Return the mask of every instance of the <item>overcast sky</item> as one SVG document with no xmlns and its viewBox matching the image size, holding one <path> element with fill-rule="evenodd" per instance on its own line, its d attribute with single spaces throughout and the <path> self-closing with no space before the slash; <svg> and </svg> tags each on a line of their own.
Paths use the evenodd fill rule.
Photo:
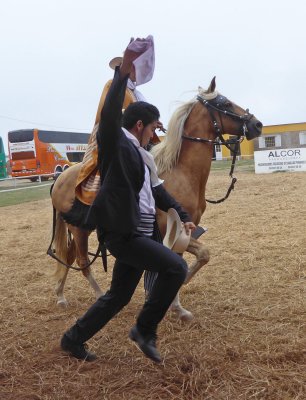
<svg viewBox="0 0 306 400">
<path fill-rule="evenodd" d="M 178 102 L 191 99 L 199 85 L 206 88 L 213 76 L 217 77 L 217 89 L 224 95 L 243 107 L 248 108 L 266 125 L 306 121 L 306 2 L 302 0 L 217 0 L 151 0 L 147 2 L 140 0 L 0 0 L 0 133 L 7 147 L 7 132 L 14 129 L 37 128 L 55 130 L 73 130 L 91 132 L 98 103 L 103 86 L 113 73 L 107 64 L 113 56 L 120 56 L 132 36 L 145 37 L 152 33 L 155 43 L 156 65 L 153 80 L 139 88 L 148 101 L 156 105 L 160 110 L 165 127 Z"/>
</svg>

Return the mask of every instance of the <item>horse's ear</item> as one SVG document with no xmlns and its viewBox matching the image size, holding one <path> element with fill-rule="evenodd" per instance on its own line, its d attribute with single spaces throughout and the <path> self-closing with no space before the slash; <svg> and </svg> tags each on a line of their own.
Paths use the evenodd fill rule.
<svg viewBox="0 0 306 400">
<path fill-rule="evenodd" d="M 207 93 L 212 93 L 214 92 L 216 87 L 216 83 L 215 81 L 216 77 L 213 77 L 213 78 L 208 89 L 207 88 Z"/>
</svg>

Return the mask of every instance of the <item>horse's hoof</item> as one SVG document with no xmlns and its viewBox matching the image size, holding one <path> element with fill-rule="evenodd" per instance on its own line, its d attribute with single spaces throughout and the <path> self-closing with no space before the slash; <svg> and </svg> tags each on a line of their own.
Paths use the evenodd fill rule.
<svg viewBox="0 0 306 400">
<path fill-rule="evenodd" d="M 171 311 L 176 314 L 176 315 L 181 321 L 185 322 L 189 322 L 193 320 L 194 318 L 193 314 L 189 311 L 185 309 L 180 307 L 180 308 L 174 306 L 173 308 L 170 308 L 170 312 Z"/>
<path fill-rule="evenodd" d="M 193 320 L 194 318 L 193 314 L 190 312 L 186 310 L 184 310 L 180 315 L 179 317 L 181 321 L 185 322 L 189 322 Z"/>
<path fill-rule="evenodd" d="M 63 308 L 67 308 L 68 306 L 68 302 L 65 300 L 58 300 L 57 303 L 58 306 Z"/>
</svg>

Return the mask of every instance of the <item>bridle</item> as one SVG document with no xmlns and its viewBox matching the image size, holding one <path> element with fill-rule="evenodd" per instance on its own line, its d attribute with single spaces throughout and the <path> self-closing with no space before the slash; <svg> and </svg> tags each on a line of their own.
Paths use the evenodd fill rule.
<svg viewBox="0 0 306 400">
<path fill-rule="evenodd" d="M 207 139 L 199 137 L 188 136 L 184 134 L 182 135 L 182 139 L 200 143 L 208 143 L 214 145 L 223 145 L 229 149 L 233 154 L 233 158 L 229 175 L 232 180 L 225 196 L 218 200 L 210 200 L 206 199 L 207 202 L 217 204 L 222 202 L 227 199 L 230 193 L 234 188 L 237 178 L 233 176 L 236 159 L 239 149 L 239 145 L 244 139 L 248 130 L 247 127 L 247 123 L 252 119 L 253 115 L 249 113 L 249 109 L 246 109 L 245 114 L 240 115 L 227 109 L 230 103 L 227 98 L 219 94 L 218 94 L 212 99 L 205 99 L 203 95 L 198 95 L 197 100 L 208 109 L 214 129 L 216 139 Z M 241 132 L 234 138 L 225 140 L 223 135 L 225 134 L 222 118 L 222 115 L 228 116 L 241 122 Z M 214 113 L 218 114 L 221 126 L 220 127 Z"/>
<path fill-rule="evenodd" d="M 182 138 L 188 140 L 205 143 L 218 144 L 225 145 L 229 150 L 233 150 L 228 146 L 231 144 L 236 144 L 236 142 L 240 143 L 244 138 L 248 130 L 247 127 L 247 123 L 253 118 L 253 114 L 250 114 L 247 108 L 245 114 L 240 115 L 231 111 L 226 109 L 227 105 L 229 102 L 227 98 L 219 94 L 216 97 L 210 100 L 205 99 L 203 96 L 199 95 L 198 94 L 197 99 L 202 105 L 206 107 L 210 115 L 213 125 L 215 133 L 216 139 L 214 140 L 197 137 L 193 137 L 182 135 Z M 222 114 L 242 122 L 241 129 L 241 133 L 234 139 L 225 140 L 223 136 L 225 132 L 223 127 Z M 220 127 L 215 116 L 214 111 L 218 113 L 221 125 Z"/>
</svg>

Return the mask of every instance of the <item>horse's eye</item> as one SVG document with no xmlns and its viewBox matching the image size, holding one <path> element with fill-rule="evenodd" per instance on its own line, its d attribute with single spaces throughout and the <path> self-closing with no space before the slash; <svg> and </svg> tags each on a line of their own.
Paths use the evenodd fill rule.
<svg viewBox="0 0 306 400">
<path fill-rule="evenodd" d="M 233 104 L 229 101 L 228 100 L 225 104 L 226 107 L 231 107 L 232 105 Z"/>
</svg>

